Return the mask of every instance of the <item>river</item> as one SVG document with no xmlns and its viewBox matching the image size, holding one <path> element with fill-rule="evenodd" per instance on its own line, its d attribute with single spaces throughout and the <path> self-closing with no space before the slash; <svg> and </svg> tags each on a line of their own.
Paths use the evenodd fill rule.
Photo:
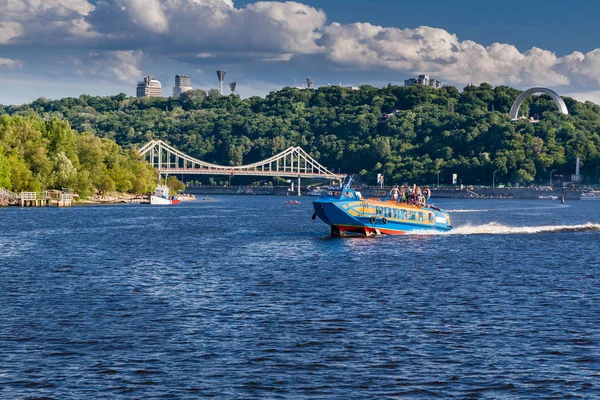
<svg viewBox="0 0 600 400">
<path fill-rule="evenodd" d="M 4 208 L 0 212 L 0 399 L 47 398 L 57 399 L 106 398 L 340 398 L 600 398 L 600 202 L 583 202 L 440 199 L 436 204 L 449 210 L 455 230 L 450 233 L 371 238 L 330 238 L 327 225 L 312 219 L 311 198 L 302 198 L 300 205 L 283 205 L 284 197 L 234 196 L 163 207 L 144 205 L 92 206 L 66 208 Z"/>
</svg>

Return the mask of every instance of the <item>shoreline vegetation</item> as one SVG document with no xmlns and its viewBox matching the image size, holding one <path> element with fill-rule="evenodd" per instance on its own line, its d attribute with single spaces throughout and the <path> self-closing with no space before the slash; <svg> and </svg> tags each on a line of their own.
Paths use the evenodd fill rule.
<svg viewBox="0 0 600 400">
<path fill-rule="evenodd" d="M 98 137 L 86 132 L 81 133 L 71 129 L 69 122 L 55 118 L 45 122 L 38 115 L 20 116 L 2 115 L 0 119 L 0 186 L 13 192 L 41 192 L 52 189 L 76 193 L 83 198 L 120 192 L 135 194 L 149 193 L 155 189 L 157 182 L 157 176 L 154 170 L 149 164 L 145 163 L 135 149 L 124 149 L 111 139 Z"/>
<path fill-rule="evenodd" d="M 5 189 L 13 193 L 30 192 L 37 195 L 37 199 L 45 202 L 43 192 L 53 192 L 52 200 L 56 197 L 56 192 L 64 192 L 75 194 L 79 204 L 89 203 L 98 204 L 131 202 L 153 193 L 158 183 L 158 177 L 152 166 L 145 162 L 135 148 L 124 148 L 111 139 L 98 137 L 88 132 L 79 132 L 72 129 L 68 121 L 55 118 L 44 120 L 39 115 L 14 116 L 0 115 L 0 189 Z M 186 188 L 176 177 L 169 177 L 165 182 L 175 193 Z M 0 205 L 8 204 L 9 200 L 0 194 Z"/>
</svg>

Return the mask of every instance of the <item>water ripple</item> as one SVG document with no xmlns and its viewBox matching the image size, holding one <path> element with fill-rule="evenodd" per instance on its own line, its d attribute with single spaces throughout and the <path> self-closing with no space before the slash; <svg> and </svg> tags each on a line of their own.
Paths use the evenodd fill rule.
<svg viewBox="0 0 600 400">
<path fill-rule="evenodd" d="M 111 398 L 446 398 L 600 398 L 600 308 L 600 279 L 597 273 L 600 203 L 588 202 L 563 208 L 539 201 L 523 202 L 504 200 L 438 201 L 439 205 L 457 212 L 451 215 L 456 229 L 451 234 L 347 239 L 329 238 L 327 225 L 312 220 L 310 200 L 294 208 L 283 205 L 280 198 L 223 197 L 214 202 L 190 202 L 178 207 L 121 206 L 62 209 L 4 209 L 0 251 L 0 398 L 42 398 L 65 399 L 96 398 L 100 392 Z"/>
</svg>

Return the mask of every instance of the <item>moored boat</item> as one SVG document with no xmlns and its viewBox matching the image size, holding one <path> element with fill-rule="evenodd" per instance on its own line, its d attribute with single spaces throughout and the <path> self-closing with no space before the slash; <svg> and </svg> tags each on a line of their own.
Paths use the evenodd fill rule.
<svg viewBox="0 0 600 400">
<path fill-rule="evenodd" d="M 589 191 L 591 192 L 586 192 L 582 193 L 580 199 L 583 200 L 600 200 L 600 191 Z"/>
<path fill-rule="evenodd" d="M 448 231 L 452 229 L 449 214 L 433 205 L 423 206 L 410 205 L 392 200 L 382 200 L 378 198 L 363 198 L 360 192 L 350 188 L 351 178 L 342 188 L 330 189 L 324 193 L 322 197 L 312 203 L 315 211 L 313 219 L 317 217 L 330 226 L 332 236 L 360 235 L 369 236 L 384 234 L 396 235 L 419 231 Z"/>
<path fill-rule="evenodd" d="M 179 204 L 180 200 L 175 196 L 169 195 L 169 189 L 167 185 L 158 185 L 156 189 L 154 194 L 150 198 L 150 203 L 153 205 L 170 205 Z"/>
</svg>

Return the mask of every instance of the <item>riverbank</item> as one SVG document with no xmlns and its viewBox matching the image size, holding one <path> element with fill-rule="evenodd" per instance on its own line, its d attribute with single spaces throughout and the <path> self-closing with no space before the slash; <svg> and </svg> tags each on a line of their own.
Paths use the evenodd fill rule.
<svg viewBox="0 0 600 400">
<path fill-rule="evenodd" d="M 432 198 L 493 199 L 526 199 L 530 200 L 545 199 L 559 199 L 563 197 L 567 200 L 579 200 L 583 191 L 578 189 L 571 189 L 555 188 L 551 190 L 527 187 L 521 188 L 494 188 L 488 187 L 462 186 L 464 187 L 432 188 Z M 287 186 L 208 186 L 187 187 L 186 192 L 197 196 L 224 195 L 257 195 L 280 196 L 296 196 L 296 191 Z M 365 197 L 386 197 L 390 191 L 392 187 L 364 186 L 356 189 Z M 311 196 L 311 191 L 307 188 L 302 187 L 301 192 L 303 196 Z"/>
<path fill-rule="evenodd" d="M 149 196 L 145 195 L 134 195 L 123 193 L 122 194 L 108 195 L 101 195 L 93 196 L 89 198 L 81 199 L 74 201 L 73 205 L 90 205 L 113 204 L 149 204 L 150 202 Z"/>
<path fill-rule="evenodd" d="M 117 195 L 95 196 L 88 198 L 73 198 L 67 206 L 105 205 L 118 204 L 149 204 L 150 202 L 149 196 L 145 196 L 124 194 L 115 194 Z M 16 206 L 39 207 L 47 207 L 66 206 L 63 204 L 59 205 L 61 199 L 51 198 L 35 201 L 28 201 L 24 205 L 17 199 L 0 198 L 0 207 Z"/>
</svg>

